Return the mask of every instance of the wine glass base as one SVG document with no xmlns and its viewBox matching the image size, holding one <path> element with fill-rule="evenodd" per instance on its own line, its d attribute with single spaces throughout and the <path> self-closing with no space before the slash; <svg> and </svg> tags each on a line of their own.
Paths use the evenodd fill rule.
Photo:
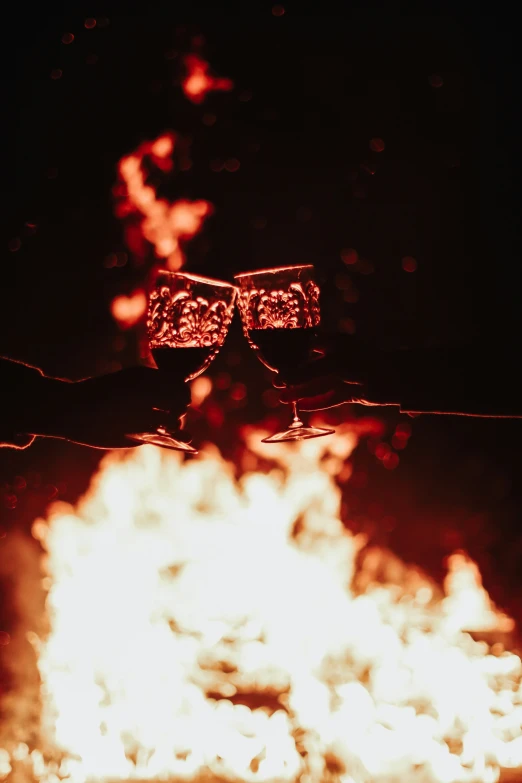
<svg viewBox="0 0 522 783">
<path fill-rule="evenodd" d="M 322 428 L 309 426 L 298 426 L 275 434 L 263 439 L 262 442 L 267 443 L 272 443 L 296 441 L 315 438 L 324 436 L 335 433 L 333 429 Z"/>
<path fill-rule="evenodd" d="M 199 452 L 189 444 L 182 441 L 178 440 L 167 434 L 145 432 L 141 433 L 128 434 L 127 437 L 131 440 L 142 443 L 160 446 L 160 447 L 184 452 L 188 454 L 196 455 Z"/>
</svg>

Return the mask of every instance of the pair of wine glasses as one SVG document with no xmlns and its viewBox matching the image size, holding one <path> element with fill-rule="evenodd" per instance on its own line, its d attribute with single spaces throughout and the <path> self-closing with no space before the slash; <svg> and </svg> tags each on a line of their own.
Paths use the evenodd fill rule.
<svg viewBox="0 0 522 783">
<path fill-rule="evenodd" d="M 261 270 L 235 275 L 236 285 L 187 273 L 160 271 L 150 296 L 147 323 L 148 340 L 155 361 L 160 371 L 181 374 L 188 383 L 206 370 L 223 345 L 232 319 L 236 300 L 248 343 L 263 364 L 273 372 L 293 370 L 305 363 L 312 353 L 316 327 L 320 321 L 319 288 L 314 279 L 314 266 L 300 265 Z M 305 425 L 300 419 L 296 403 L 294 403 L 291 423 L 287 429 L 262 439 L 268 443 L 302 440 L 331 434 L 333 430 Z M 196 454 L 195 449 L 166 427 L 161 426 L 154 432 L 136 433 L 128 436 L 133 440 Z"/>
</svg>

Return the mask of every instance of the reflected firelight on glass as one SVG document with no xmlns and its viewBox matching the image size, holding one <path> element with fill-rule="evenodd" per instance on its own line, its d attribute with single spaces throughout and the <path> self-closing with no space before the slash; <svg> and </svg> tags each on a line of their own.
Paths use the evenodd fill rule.
<svg viewBox="0 0 522 783">
<path fill-rule="evenodd" d="M 33 525 L 33 536 L 43 545 L 48 620 L 40 620 L 41 552 L 21 532 L 6 539 L 3 563 L 9 561 L 15 594 L 21 597 L 19 625 L 10 631 L 3 653 L 14 690 L 0 698 L 0 778 L 47 783 L 122 780 L 231 780 L 252 783 L 284 782 L 417 783 L 493 783 L 503 769 L 522 769 L 522 665 L 519 656 L 507 651 L 515 623 L 492 605 L 476 565 L 462 551 L 451 556 L 443 589 L 384 549 L 367 546 L 365 536 L 351 534 L 341 522 L 341 482 L 350 480 L 350 455 L 358 441 L 354 430 L 343 424 L 332 437 L 273 445 L 269 457 L 257 431 L 247 430 L 244 457 L 233 467 L 211 445 L 198 461 L 184 461 L 169 451 L 148 447 L 105 458 L 84 499 L 75 507 L 60 503 Z M 27 641 L 34 647 L 41 681 L 30 673 L 35 659 Z"/>
</svg>

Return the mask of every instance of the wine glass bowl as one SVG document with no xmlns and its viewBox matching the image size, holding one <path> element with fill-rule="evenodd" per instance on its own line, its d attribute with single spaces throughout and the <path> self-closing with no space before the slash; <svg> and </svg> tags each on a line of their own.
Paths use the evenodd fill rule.
<svg viewBox="0 0 522 783">
<path fill-rule="evenodd" d="M 229 283 L 193 274 L 161 270 L 158 274 L 154 287 L 150 294 L 147 321 L 147 333 L 150 349 L 160 372 L 171 373 L 177 380 L 181 375 L 187 383 L 202 374 L 209 366 L 223 345 L 232 319 L 237 289 Z M 159 427 L 156 432 L 129 434 L 131 439 L 197 454 L 192 446 L 176 438 L 164 427 Z"/>
<path fill-rule="evenodd" d="M 314 278 L 314 268 L 311 264 L 273 268 L 238 274 L 235 278 L 239 288 L 237 302 L 246 338 L 260 360 L 267 368 L 275 372 L 294 370 L 305 364 L 311 355 L 318 325 L 320 321 L 319 288 Z M 334 432 L 328 429 L 305 426 L 299 417 L 296 403 L 293 407 L 293 419 L 289 429 L 266 438 L 263 442 L 279 442 L 305 439 L 323 436 Z"/>
<path fill-rule="evenodd" d="M 154 359 L 160 369 L 181 373 L 187 381 L 193 380 L 205 371 L 218 353 L 225 339 L 232 319 L 236 292 L 235 287 L 225 282 L 186 273 L 160 272 L 154 291 L 150 294 L 147 328 L 149 343 Z"/>
</svg>

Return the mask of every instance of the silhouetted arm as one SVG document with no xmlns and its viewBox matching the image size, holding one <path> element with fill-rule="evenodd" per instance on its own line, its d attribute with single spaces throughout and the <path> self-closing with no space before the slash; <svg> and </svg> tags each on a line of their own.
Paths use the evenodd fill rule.
<svg viewBox="0 0 522 783">
<path fill-rule="evenodd" d="M 0 410 L 0 445 L 22 450 L 30 445 L 36 435 L 63 439 L 100 449 L 130 448 L 136 445 L 127 438 L 128 433 L 152 430 L 170 420 L 177 421 L 185 412 L 190 400 L 190 392 L 182 377 L 141 366 L 124 369 L 110 374 L 74 382 L 47 377 L 38 369 L 4 358 L 0 362 L 1 405 Z"/>
<path fill-rule="evenodd" d="M 522 383 L 519 370 L 519 353 L 498 342 L 479 342 L 471 345 L 459 344 L 391 352 L 382 351 L 351 338 L 338 337 L 330 338 L 325 357 L 311 362 L 305 367 L 282 378 L 287 384 L 281 395 L 283 403 L 298 400 L 301 410 L 319 410 L 350 402 L 371 405 L 396 405 L 402 412 L 512 418 L 522 418 Z"/>
<path fill-rule="evenodd" d="M 9 447 L 17 449 L 27 448 L 33 441 L 35 436 L 30 432 L 33 428 L 31 424 L 31 409 L 42 404 L 42 396 L 47 395 L 45 379 L 40 370 L 5 358 L 0 358 L 0 387 L 1 391 L 0 424 L 0 447 Z"/>
</svg>

